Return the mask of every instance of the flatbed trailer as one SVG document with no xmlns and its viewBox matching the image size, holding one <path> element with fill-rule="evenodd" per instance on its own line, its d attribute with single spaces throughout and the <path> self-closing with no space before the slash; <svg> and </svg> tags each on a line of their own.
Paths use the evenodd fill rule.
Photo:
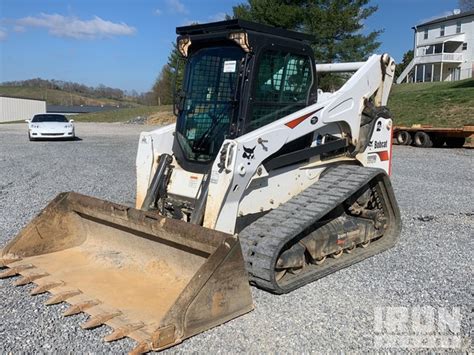
<svg viewBox="0 0 474 355">
<path fill-rule="evenodd" d="M 442 147 L 446 144 L 447 147 L 458 148 L 463 147 L 466 143 L 468 138 L 470 138 L 470 145 L 472 146 L 474 139 L 474 125 L 465 125 L 461 127 L 450 128 L 446 127 L 434 127 L 430 125 L 414 125 L 410 127 L 406 126 L 394 126 L 393 133 L 394 143 L 401 145 L 413 145 L 417 147 L 429 148 L 430 147 Z"/>
</svg>

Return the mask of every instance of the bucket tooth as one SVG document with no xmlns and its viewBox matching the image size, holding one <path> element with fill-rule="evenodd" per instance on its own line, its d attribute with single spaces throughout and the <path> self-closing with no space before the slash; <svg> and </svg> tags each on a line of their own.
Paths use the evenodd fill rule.
<svg viewBox="0 0 474 355">
<path fill-rule="evenodd" d="M 84 329 L 89 329 L 94 328 L 100 326 L 104 324 L 111 319 L 121 315 L 121 312 L 117 312 L 113 313 L 103 313 L 96 316 L 92 317 L 87 321 L 84 323 L 80 326 Z"/>
<path fill-rule="evenodd" d="M 21 271 L 35 267 L 32 265 L 19 265 L 6 270 L 0 273 L 0 279 L 18 275 Z"/>
<path fill-rule="evenodd" d="M 51 282 L 43 285 L 40 285 L 33 289 L 30 293 L 32 296 L 40 294 L 48 291 L 53 288 L 64 285 L 64 283 L 62 282 Z"/>
<path fill-rule="evenodd" d="M 7 255 L 2 258 L 0 258 L 0 268 L 7 267 L 7 265 L 14 262 L 20 261 L 23 260 L 19 257 L 14 256 L 10 255 Z"/>
<path fill-rule="evenodd" d="M 65 291 L 54 295 L 49 298 L 45 303 L 45 305 L 52 305 L 60 303 L 74 296 L 78 295 L 82 293 L 80 290 L 72 290 L 68 291 Z"/>
<path fill-rule="evenodd" d="M 132 332 L 142 328 L 146 325 L 145 324 L 141 322 L 138 323 L 128 324 L 124 326 L 118 328 L 108 335 L 104 337 L 104 341 L 109 342 L 121 339 L 125 337 Z"/>
<path fill-rule="evenodd" d="M 151 343 L 149 342 L 140 342 L 135 348 L 130 351 L 129 355 L 137 355 L 142 354 L 148 352 L 152 350 Z"/>
<path fill-rule="evenodd" d="M 14 286 L 22 286 L 32 282 L 40 278 L 45 277 L 50 275 L 46 273 L 42 273 L 44 274 L 34 274 L 26 276 L 23 276 L 21 279 L 17 280 L 14 282 L 13 283 Z"/>
<path fill-rule="evenodd" d="M 89 300 L 91 301 L 86 301 L 72 305 L 63 313 L 63 316 L 70 316 L 78 314 L 82 312 L 99 304 L 100 304 L 100 302 L 96 300 Z"/>
</svg>

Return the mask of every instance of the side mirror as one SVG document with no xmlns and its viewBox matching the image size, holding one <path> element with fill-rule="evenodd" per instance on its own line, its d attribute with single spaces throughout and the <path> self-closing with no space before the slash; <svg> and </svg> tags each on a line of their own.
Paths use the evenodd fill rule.
<svg viewBox="0 0 474 355">
<path fill-rule="evenodd" d="M 32 121 L 29 119 L 25 119 L 26 124 L 27 123 L 30 123 Z"/>
<path fill-rule="evenodd" d="M 73 123 L 74 121 L 75 120 L 71 119 L 70 118 L 69 123 Z"/>
</svg>

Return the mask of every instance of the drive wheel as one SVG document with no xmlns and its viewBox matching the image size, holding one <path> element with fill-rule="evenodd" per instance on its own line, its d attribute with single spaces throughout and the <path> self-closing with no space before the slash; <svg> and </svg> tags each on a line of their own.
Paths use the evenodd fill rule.
<svg viewBox="0 0 474 355">
<path fill-rule="evenodd" d="M 29 141 L 34 141 L 34 140 L 29 133 L 28 136 Z"/>
<path fill-rule="evenodd" d="M 426 133 L 422 131 L 419 131 L 418 133 L 417 131 L 414 137 L 414 143 L 416 147 L 429 148 L 433 146 L 433 143 L 429 135 Z"/>
<path fill-rule="evenodd" d="M 465 143 L 465 138 L 463 137 L 449 137 L 446 139 L 446 143 L 448 147 L 455 148 L 462 148 Z"/>
<path fill-rule="evenodd" d="M 397 134 L 396 140 L 399 145 L 409 145 L 412 143 L 412 139 L 411 134 L 407 131 L 399 131 Z"/>
</svg>

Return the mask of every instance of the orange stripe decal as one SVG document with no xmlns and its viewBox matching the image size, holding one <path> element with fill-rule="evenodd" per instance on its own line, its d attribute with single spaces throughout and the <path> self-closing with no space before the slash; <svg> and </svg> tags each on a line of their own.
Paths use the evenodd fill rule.
<svg viewBox="0 0 474 355">
<path fill-rule="evenodd" d="M 381 161 L 385 161 L 389 160 L 389 152 L 387 151 L 380 151 L 382 152 L 377 152 L 377 154 L 378 154 Z"/>
<path fill-rule="evenodd" d="M 319 108 L 319 109 L 304 115 L 291 121 L 286 123 L 285 125 L 290 128 L 293 129 L 297 126 L 302 122 L 315 113 L 321 110 L 322 108 L 323 107 Z"/>
</svg>

